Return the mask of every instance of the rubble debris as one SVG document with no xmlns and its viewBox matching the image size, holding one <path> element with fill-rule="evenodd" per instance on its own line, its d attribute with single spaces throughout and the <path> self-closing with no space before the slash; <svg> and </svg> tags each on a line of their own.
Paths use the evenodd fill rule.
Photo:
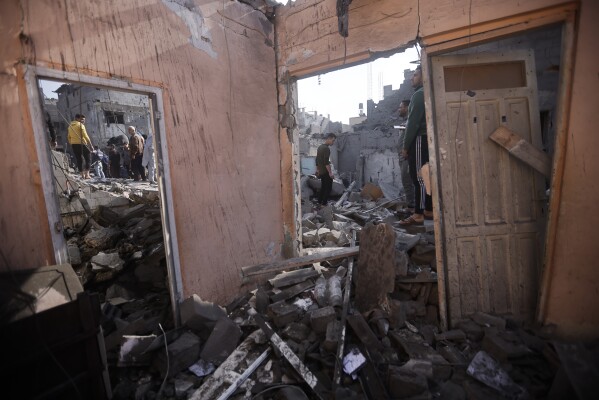
<svg viewBox="0 0 599 400">
<path fill-rule="evenodd" d="M 218 320 L 209 337 L 200 355 L 203 360 L 219 365 L 229 356 L 236 347 L 242 332 L 237 324 L 227 317 L 223 317 Z"/>
<path fill-rule="evenodd" d="M 510 398 L 521 399 L 527 398 L 527 394 L 525 390 L 514 382 L 507 373 L 493 358 L 483 351 L 479 351 L 473 359 L 467 369 L 468 374 L 483 383 L 495 389 Z"/>
<path fill-rule="evenodd" d="M 199 337 L 190 332 L 186 332 L 174 342 L 167 346 L 166 351 L 160 351 L 154 360 L 154 365 L 160 372 L 162 376 L 173 377 L 179 372 L 186 369 L 195 363 L 200 357 L 200 346 L 201 342 Z"/>
<path fill-rule="evenodd" d="M 343 371 L 348 375 L 352 375 L 362 367 L 366 362 L 366 358 L 362 354 L 357 347 L 353 347 L 355 348 L 350 349 L 343 359 Z"/>
</svg>

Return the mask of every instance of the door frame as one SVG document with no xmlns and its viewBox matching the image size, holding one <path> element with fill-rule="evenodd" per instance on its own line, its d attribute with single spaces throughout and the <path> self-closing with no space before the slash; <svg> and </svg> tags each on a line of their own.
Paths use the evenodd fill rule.
<svg viewBox="0 0 599 400">
<path fill-rule="evenodd" d="M 21 65 L 21 72 L 24 77 L 36 148 L 43 191 L 56 263 L 68 263 L 67 248 L 63 233 L 59 202 L 55 190 L 54 179 L 49 156 L 49 145 L 44 123 L 42 101 L 39 95 L 38 79 L 42 79 L 87 85 L 110 90 L 116 90 L 148 96 L 151 104 L 156 143 L 155 150 L 156 154 L 157 170 L 161 172 L 158 178 L 158 185 L 161 204 L 160 208 L 164 240 L 171 305 L 176 326 L 180 325 L 179 304 L 183 298 L 183 288 L 173 202 L 173 193 L 165 123 L 164 118 L 163 90 L 158 87 L 144 85 L 117 79 L 108 79 L 31 65 Z"/>
<path fill-rule="evenodd" d="M 435 136 L 436 128 L 434 94 L 432 79 L 431 57 L 441 55 L 471 46 L 501 39 L 505 37 L 556 24 L 561 24 L 562 30 L 560 73 L 558 88 L 555 147 L 552 168 L 549 205 L 545 236 L 544 251 L 541 261 L 542 276 L 539 288 L 539 296 L 536 314 L 537 321 L 543 322 L 546 314 L 547 294 L 550 287 L 559 211 L 564 171 L 567 140 L 567 129 L 569 120 L 576 37 L 576 15 L 579 4 L 572 2 L 561 5 L 519 15 L 509 18 L 472 25 L 452 31 L 423 37 L 421 41 L 422 50 L 421 59 L 424 80 L 425 108 L 429 110 L 426 114 L 428 145 L 434 151 L 429 151 L 429 162 L 431 169 L 431 183 L 433 191 L 433 209 L 435 216 L 434 222 L 437 257 L 436 263 L 438 276 L 439 312 L 442 331 L 448 329 L 447 266 L 445 243 L 447 236 L 445 228 L 446 224 L 441 215 L 440 176 L 438 161 L 439 151 Z"/>
</svg>

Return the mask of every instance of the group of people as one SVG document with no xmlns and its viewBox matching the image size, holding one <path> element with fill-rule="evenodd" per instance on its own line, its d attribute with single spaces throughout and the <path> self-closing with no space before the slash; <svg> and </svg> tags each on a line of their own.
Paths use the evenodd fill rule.
<svg viewBox="0 0 599 400">
<path fill-rule="evenodd" d="M 135 127 L 129 126 L 127 131 L 129 138 L 124 140 L 118 147 L 115 143 L 110 143 L 107 157 L 100 149 L 95 149 L 87 133 L 85 126 L 85 115 L 77 114 L 69 126 L 67 139 L 72 148 L 76 163 L 83 179 L 91 179 L 90 171 L 92 167 L 97 178 L 131 178 L 135 181 L 148 181 L 156 184 L 156 173 L 153 143 L 152 135 L 145 137 L 136 131 Z"/>
<path fill-rule="evenodd" d="M 400 116 L 407 119 L 405 129 L 400 135 L 399 141 L 400 151 L 400 164 L 402 180 L 406 196 L 406 201 L 411 215 L 398 223 L 403 226 L 423 224 L 425 219 L 433 219 L 432 198 L 427 192 L 420 170 L 429 160 L 427 136 L 426 116 L 425 112 L 422 69 L 419 64 L 412 77 L 411 82 L 415 91 L 410 100 L 402 100 L 398 111 Z M 322 182 L 318 200 L 320 205 L 326 205 L 330 194 L 334 177 L 329 160 L 330 152 L 329 147 L 335 143 L 336 134 L 330 133 L 325 137 L 325 143 L 318 148 L 316 160 L 317 174 Z"/>
</svg>

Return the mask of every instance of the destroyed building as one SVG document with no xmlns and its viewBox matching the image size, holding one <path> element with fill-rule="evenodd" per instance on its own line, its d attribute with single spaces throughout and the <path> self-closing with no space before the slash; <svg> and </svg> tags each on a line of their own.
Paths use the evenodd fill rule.
<svg viewBox="0 0 599 400">
<path fill-rule="evenodd" d="M 281 382 L 283 376 L 312 396 L 321 396 L 325 378 L 311 379 L 307 372 L 290 372 L 292 354 L 309 364 L 328 365 L 321 355 L 330 322 L 341 321 L 339 305 L 326 305 L 310 315 L 290 299 L 311 297 L 298 286 L 303 278 L 347 279 L 352 256 L 346 253 L 345 270 L 302 268 L 301 277 L 257 275 L 247 281 L 248 268 L 280 265 L 305 255 L 302 243 L 301 171 L 296 80 L 367 61 L 421 44 L 434 216 L 432 225 L 437 298 L 428 285 L 410 286 L 409 299 L 385 286 L 378 295 L 390 295 L 389 307 L 373 307 L 389 314 L 393 301 L 418 302 L 406 311 L 423 319 L 432 304 L 438 309 L 438 332 L 427 332 L 407 319 L 401 329 L 387 319 L 360 311 L 349 314 L 352 343 L 372 351 L 367 365 L 343 375 L 346 390 L 359 393 L 350 373 L 387 378 L 383 391 L 392 388 L 396 398 L 437 391 L 431 382 L 445 382 L 439 392 L 456 388 L 447 375 L 446 361 L 465 378 L 457 385 L 484 398 L 503 393 L 518 397 L 534 392 L 535 384 L 552 385 L 556 371 L 538 366 L 539 376 L 528 380 L 515 359 L 534 366 L 556 354 L 554 365 L 577 390 L 598 380 L 586 376 L 578 381 L 566 361 L 594 354 L 575 346 L 553 345 L 554 353 L 541 357 L 547 347 L 519 323 L 534 322 L 551 331 L 551 338 L 590 340 L 599 336 L 599 316 L 596 303 L 598 273 L 597 214 L 592 209 L 598 197 L 595 116 L 599 100 L 597 2 L 552 0 L 365 1 L 297 0 L 283 6 L 259 0 L 217 2 L 168 0 L 142 2 L 66 1 L 60 3 L 8 0 L 0 2 L 0 59 L 2 63 L 0 107 L 4 144 L 0 151 L 0 261 L 5 272 L 17 273 L 71 262 L 56 193 L 37 79 L 48 79 L 144 94 L 149 100 L 161 180 L 158 189 L 160 212 L 153 206 L 119 228 L 126 238 L 144 218 L 163 236 L 164 256 L 159 263 L 172 302 L 164 333 L 144 317 L 108 353 L 115 364 L 121 349 L 162 349 L 152 360 L 168 388 L 132 370 L 122 382 L 136 382 L 131 395 L 140 387 L 172 397 L 199 390 L 209 380 L 228 379 L 226 359 L 208 352 L 211 338 L 236 338 L 235 343 L 223 343 L 226 353 L 252 355 L 247 361 L 261 372 L 250 381 Z M 82 315 L 80 337 L 96 341 L 102 313 L 98 300 L 86 293 L 75 303 L 66 298 L 69 316 Z M 199 381 L 173 383 L 168 368 L 189 364 L 188 354 L 197 361 L 211 359 L 225 366 Z M 23 331 L 51 338 L 53 330 L 76 318 L 56 320 L 57 308 L 38 311 L 41 319 Z M 130 301 L 114 306 L 134 322 L 139 315 L 166 310 L 158 300 L 154 310 L 139 309 L 141 302 Z M 256 304 L 267 305 L 251 318 L 249 307 L 221 309 L 255 289 Z M 250 336 L 256 327 L 279 343 L 274 357 L 260 366 L 256 359 L 271 348 L 263 337 Z M 468 383 L 484 365 L 504 379 L 499 383 Z M 370 205 L 361 204 L 348 211 L 366 227 Z M 89 374 L 100 389 L 106 381 L 102 366 Z M 283 333 L 287 317 L 305 326 Z M 385 211 L 374 217 L 375 227 L 387 227 Z M 112 314 L 113 329 L 129 327 Z M 98 358 L 97 344 L 89 342 L 89 355 Z M 334 376 L 335 360 L 325 370 L 324 376 Z M 26 359 L 4 347 L 11 360 Z M 45 370 L 61 373 L 51 360 Z M 131 266 L 139 267 L 144 261 L 130 258 Z M 388 366 L 385 375 L 371 365 Z M 160 229 L 152 214 L 161 212 Z M 277 286 L 282 278 L 292 286 Z M 422 251 L 432 244 L 425 238 Z"/>
<path fill-rule="evenodd" d="M 76 114 L 84 114 L 86 118 L 86 126 L 87 132 L 94 145 L 104 147 L 110 138 L 122 135 L 127 135 L 127 126 L 133 126 L 140 132 L 147 134 L 151 131 L 150 111 L 148 97 L 145 95 L 72 84 L 64 84 L 56 90 L 58 96 L 57 107 L 60 118 L 68 124 L 73 121 Z M 66 148 L 66 134 L 62 134 L 64 140 L 59 144 Z"/>
</svg>

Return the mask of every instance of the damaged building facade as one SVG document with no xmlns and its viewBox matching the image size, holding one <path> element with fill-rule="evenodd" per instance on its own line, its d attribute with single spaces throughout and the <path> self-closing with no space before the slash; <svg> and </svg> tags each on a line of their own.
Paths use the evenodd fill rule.
<svg viewBox="0 0 599 400">
<path fill-rule="evenodd" d="M 172 274 L 170 279 L 176 303 L 196 293 L 203 299 L 224 304 L 236 297 L 242 287 L 241 268 L 297 256 L 301 253 L 300 145 L 297 127 L 297 79 L 359 63 L 405 49 L 417 40 L 421 43 L 434 199 L 440 312 L 451 323 L 478 311 L 515 312 L 555 326 L 563 337 L 592 338 L 599 334 L 599 318 L 596 309 L 598 271 L 594 203 L 598 197 L 595 117 L 599 94 L 595 45 L 599 4 L 590 0 L 567 2 L 558 0 L 504 1 L 355 1 L 348 7 L 348 38 L 339 35 L 335 0 L 301 0 L 274 8 L 267 2 L 156 1 L 110 4 L 88 1 L 67 1 L 57 4 L 10 0 L 0 4 L 0 58 L 2 62 L 0 110 L 5 145 L 0 152 L 0 237 L 4 269 L 26 269 L 66 262 L 66 245 L 51 194 L 53 188 L 36 79 L 48 78 L 121 89 L 151 97 L 163 174 L 159 191 L 168 216 L 166 238 Z M 513 166 L 507 153 L 478 139 L 492 133 L 498 120 L 514 130 L 542 132 L 553 159 L 549 176 L 550 198 L 536 198 L 521 187 L 527 178 L 545 193 L 544 181 Z M 455 68 L 470 65 L 514 65 L 504 76 L 525 80 L 512 95 L 492 97 L 485 82 L 470 82 L 479 87 L 467 96 Z M 556 62 L 547 64 L 542 76 L 529 63 L 542 59 L 504 38 L 522 35 L 534 29 L 547 29 L 562 40 Z M 544 78 L 553 79 L 558 90 L 543 96 Z M 533 114 L 531 104 L 546 117 L 543 123 L 525 117 Z M 529 140 L 542 148 L 543 136 Z M 494 279 L 508 283 L 495 286 Z"/>
</svg>

